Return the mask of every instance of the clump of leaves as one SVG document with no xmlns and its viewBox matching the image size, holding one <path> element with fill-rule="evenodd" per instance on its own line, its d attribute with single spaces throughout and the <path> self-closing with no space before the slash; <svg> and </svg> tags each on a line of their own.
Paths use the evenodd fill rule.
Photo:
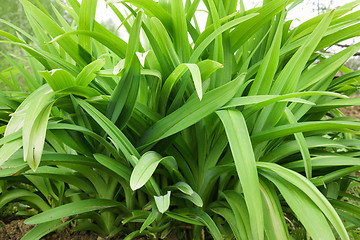
<svg viewBox="0 0 360 240">
<path fill-rule="evenodd" d="M 294 29 L 290 29 L 291 21 L 284 21 L 289 9 L 296 7 L 299 1 L 276 0 L 263 2 L 263 6 L 245 11 L 242 0 L 238 11 L 238 1 L 203 0 L 208 14 L 205 30 L 199 30 L 196 14 L 200 1 L 161 1 L 141 0 L 123 1 L 117 6 L 114 1 L 106 2 L 119 18 L 130 37 L 125 41 L 95 21 L 96 1 L 84 0 L 80 4 L 75 0 L 68 0 L 66 4 L 58 3 L 74 18 L 71 24 L 55 11 L 56 20 L 37 1 L 37 7 L 27 0 L 20 0 L 36 36 L 31 35 L 16 27 L 17 37 L 0 30 L 1 35 L 28 53 L 31 71 L 13 60 L 14 67 L 24 75 L 28 91 L 2 91 L 0 158 L 3 169 L 0 173 L 2 180 L 11 179 L 33 185 L 37 192 L 11 187 L 0 198 L 1 205 L 20 199 L 42 212 L 26 220 L 27 224 L 39 224 L 23 239 L 36 239 L 75 220 L 78 230 L 92 230 L 109 237 L 117 235 L 130 239 L 143 235 L 154 238 L 165 238 L 170 232 L 191 226 L 186 233 L 190 239 L 291 239 L 284 216 L 293 216 L 290 220 L 301 224 L 301 230 L 314 239 L 347 239 L 359 226 L 359 208 L 341 200 L 357 197 L 346 192 L 359 177 L 347 177 L 359 169 L 359 120 L 341 115 L 337 108 L 360 104 L 359 99 L 349 97 L 359 85 L 360 72 L 347 70 L 342 77 L 334 79 L 336 72 L 344 69 L 343 64 L 360 49 L 359 43 L 329 57 L 321 51 L 341 41 L 360 35 L 359 11 L 350 12 L 360 1 L 353 2 L 309 20 Z M 128 15 L 123 15 L 120 6 L 128 9 Z M 13 81 L 7 86 L 12 89 Z"/>
</svg>

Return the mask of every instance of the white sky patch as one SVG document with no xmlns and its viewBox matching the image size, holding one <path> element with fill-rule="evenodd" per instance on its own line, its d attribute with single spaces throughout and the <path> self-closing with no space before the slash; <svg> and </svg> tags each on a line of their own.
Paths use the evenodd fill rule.
<svg viewBox="0 0 360 240">
<path fill-rule="evenodd" d="M 96 14 L 96 20 L 100 22 L 104 22 L 108 20 L 112 20 L 116 26 L 119 26 L 121 23 L 117 16 L 116 15 L 109 6 L 107 6 L 106 2 L 103 0 L 98 0 Z M 118 6 L 118 4 L 115 5 Z"/>
</svg>

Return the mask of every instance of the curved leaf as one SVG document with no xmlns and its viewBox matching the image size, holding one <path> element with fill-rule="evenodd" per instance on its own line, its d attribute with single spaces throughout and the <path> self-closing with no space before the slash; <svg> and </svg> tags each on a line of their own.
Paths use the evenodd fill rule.
<svg viewBox="0 0 360 240">
<path fill-rule="evenodd" d="M 329 202 L 317 188 L 307 179 L 301 175 L 278 165 L 273 163 L 264 163 L 258 162 L 257 165 L 260 170 L 261 168 L 261 174 L 270 179 L 279 189 L 284 195 L 287 195 L 287 199 L 293 200 L 292 197 L 293 192 L 292 188 L 297 189 L 297 188 L 301 191 L 296 191 L 296 197 L 294 194 L 294 202 L 292 207 L 296 208 L 297 207 L 301 206 L 302 199 L 310 205 L 314 205 L 313 209 L 319 208 L 333 226 L 341 238 L 342 239 L 349 239 L 347 232 L 340 218 L 333 207 Z M 318 234 L 315 228 L 313 234 Z M 306 217 L 305 221 L 310 221 L 308 217 Z M 300 207 L 299 213 L 304 210 Z M 312 219 L 309 225 L 313 224 Z M 330 228 L 331 236 L 332 232 Z M 329 235 L 330 238 L 330 232 Z"/>
<path fill-rule="evenodd" d="M 82 200 L 66 204 L 46 211 L 29 218 L 25 220 L 25 224 L 38 224 L 53 221 L 61 218 L 94 211 L 103 209 L 116 207 L 121 205 L 121 203 L 112 200 L 104 199 L 88 199 L 86 200 Z"/>
</svg>

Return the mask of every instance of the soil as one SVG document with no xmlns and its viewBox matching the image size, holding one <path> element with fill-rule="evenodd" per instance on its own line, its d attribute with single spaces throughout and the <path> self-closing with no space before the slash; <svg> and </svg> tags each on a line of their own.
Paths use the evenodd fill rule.
<svg viewBox="0 0 360 240">
<path fill-rule="evenodd" d="M 29 231 L 35 226 L 32 225 L 28 225 L 24 224 L 24 220 L 14 220 L 7 224 L 4 224 L 0 229 L 0 239 L 3 240 L 19 240 Z M 67 228 L 59 232 L 54 232 L 49 234 L 42 238 L 40 239 L 45 240 L 81 240 L 101 240 L 104 238 L 98 238 L 93 234 L 89 232 L 82 231 L 78 232 L 73 232 L 69 229 Z"/>
<path fill-rule="evenodd" d="M 352 106 L 350 107 L 342 108 L 340 109 L 342 113 L 343 112 L 346 116 L 352 117 L 355 117 L 359 119 L 360 119 L 360 106 Z M 360 94 L 359 92 L 357 93 L 350 97 L 355 98 L 360 98 Z"/>
<path fill-rule="evenodd" d="M 360 106 L 353 106 L 351 107 L 341 108 L 340 110 L 347 116 L 355 117 L 360 119 Z"/>
</svg>

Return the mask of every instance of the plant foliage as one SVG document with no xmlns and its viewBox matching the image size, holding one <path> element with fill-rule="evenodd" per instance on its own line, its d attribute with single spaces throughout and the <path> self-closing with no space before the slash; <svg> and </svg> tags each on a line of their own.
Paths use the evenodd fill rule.
<svg viewBox="0 0 360 240">
<path fill-rule="evenodd" d="M 26 51 L 28 65 L 19 64 L 19 60 L 3 52 L 14 68 L 1 71 L 0 80 L 6 87 L 0 93 L 0 157 L 1 209 L 13 202 L 20 202 L 31 207 L 32 211 L 19 210 L 17 214 L 31 216 L 25 223 L 38 225 L 23 238 L 37 239 L 72 222 L 77 230 L 91 230 L 109 238 L 118 236 L 130 239 L 143 235 L 153 238 L 164 238 L 170 233 L 194 239 L 295 239 L 297 229 L 302 229 L 313 239 L 351 239 L 360 225 L 360 209 L 353 203 L 360 199 L 351 191 L 360 179 L 355 173 L 360 170 L 359 120 L 344 116 L 337 108 L 360 105 L 359 99 L 348 97 L 358 89 L 360 72 L 347 69 L 342 65 L 360 49 L 360 42 L 331 56 L 322 51 L 337 43 L 360 35 L 359 11 L 351 11 L 360 1 L 355 1 L 311 19 L 292 29 L 288 13 L 300 1 L 276 0 L 263 0 L 263 6 L 245 11 L 242 1 L 229 0 L 203 0 L 207 15 L 205 30 L 200 29 L 197 14 L 200 0 L 158 0 L 106 1 L 130 36 L 126 41 L 104 27 L 95 20 L 96 0 L 56 2 L 72 17 L 71 23 L 54 9 L 51 15 L 38 1 L 20 0 L 34 35 L 12 25 L 17 35 L 0 30 L 0 35 L 6 38 L 1 44 L 12 44 Z M 333 78 L 339 70 L 347 73 L 339 78 Z M 21 74 L 25 80 L 24 85 L 16 80 Z"/>
</svg>

